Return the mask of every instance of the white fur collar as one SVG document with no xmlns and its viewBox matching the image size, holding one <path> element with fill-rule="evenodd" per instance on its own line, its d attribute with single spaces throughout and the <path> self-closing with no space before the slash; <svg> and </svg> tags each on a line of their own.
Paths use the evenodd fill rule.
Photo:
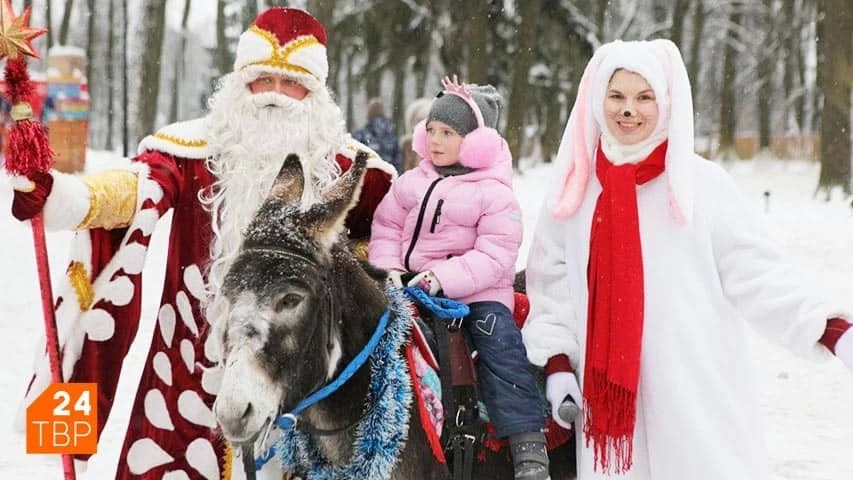
<svg viewBox="0 0 853 480">
<path fill-rule="evenodd" d="M 205 117 L 193 120 L 174 123 L 159 129 L 155 134 L 147 136 L 140 142 L 136 154 L 140 154 L 148 150 L 155 150 L 182 158 L 199 159 L 204 159 L 211 156 L 211 150 L 205 136 Z"/>
</svg>

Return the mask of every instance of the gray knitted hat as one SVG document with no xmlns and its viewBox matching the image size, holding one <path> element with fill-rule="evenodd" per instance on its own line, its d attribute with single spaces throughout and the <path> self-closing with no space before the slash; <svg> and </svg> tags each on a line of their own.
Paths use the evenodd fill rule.
<svg viewBox="0 0 853 480">
<path fill-rule="evenodd" d="M 433 120 L 438 120 L 454 128 L 460 135 L 465 136 L 478 127 L 475 115 L 468 103 L 457 95 L 441 92 L 434 100 L 427 119 L 427 123 Z M 479 86 L 474 84 L 466 84 L 466 88 L 470 91 L 482 114 L 485 127 L 497 128 L 501 104 L 501 96 L 492 85 Z"/>
</svg>

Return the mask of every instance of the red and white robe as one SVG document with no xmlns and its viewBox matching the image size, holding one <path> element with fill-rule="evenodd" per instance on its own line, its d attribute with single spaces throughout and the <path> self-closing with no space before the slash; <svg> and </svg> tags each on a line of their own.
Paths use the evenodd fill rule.
<svg viewBox="0 0 853 480">
<path fill-rule="evenodd" d="M 69 270 L 58 288 L 57 317 L 62 352 L 63 378 L 68 382 L 96 382 L 98 386 L 98 428 L 102 431 L 113 405 L 123 360 L 137 333 L 141 311 L 142 273 L 151 236 L 159 219 L 172 208 L 173 212 L 163 290 L 152 339 L 127 430 L 116 478 L 121 479 L 196 479 L 217 480 L 230 477 L 224 442 L 216 432 L 212 406 L 218 386 L 217 371 L 203 349 L 210 327 L 199 304 L 205 293 L 205 268 L 212 239 L 211 216 L 197 198 L 215 180 L 203 161 L 213 154 L 204 139 L 204 123 L 202 119 L 170 125 L 144 139 L 130 169 L 138 173 L 136 212 L 129 227 L 111 230 L 95 229 L 80 231 L 74 239 Z M 391 166 L 372 153 L 359 202 L 346 219 L 351 238 L 368 238 L 374 209 L 386 193 L 394 174 Z M 29 403 L 51 382 L 46 354 L 40 363 L 26 396 Z M 349 169 L 359 144 L 353 142 L 335 156 L 343 172 Z"/>
</svg>

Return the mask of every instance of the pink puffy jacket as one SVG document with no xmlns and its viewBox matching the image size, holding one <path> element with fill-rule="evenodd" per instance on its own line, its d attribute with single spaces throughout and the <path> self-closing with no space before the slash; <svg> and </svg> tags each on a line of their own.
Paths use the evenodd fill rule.
<svg viewBox="0 0 853 480">
<path fill-rule="evenodd" d="M 418 272 L 430 270 L 436 275 L 446 296 L 465 303 L 490 300 L 502 302 L 512 311 L 514 306 L 513 293 L 514 270 L 523 231 L 521 211 L 512 188 L 512 171 L 511 158 L 508 151 L 493 162 L 468 174 L 441 177 L 429 160 L 422 160 L 417 167 L 406 172 L 396 180 L 375 211 L 369 248 L 369 261 L 382 269 Z"/>
</svg>

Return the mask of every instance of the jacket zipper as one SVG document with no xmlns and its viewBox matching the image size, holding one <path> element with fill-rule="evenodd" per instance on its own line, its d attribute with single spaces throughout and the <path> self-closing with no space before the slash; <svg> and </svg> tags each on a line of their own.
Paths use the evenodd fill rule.
<svg viewBox="0 0 853 480">
<path fill-rule="evenodd" d="M 431 194 L 437 183 L 445 177 L 440 177 L 431 183 L 426 192 L 420 207 L 417 220 L 411 241 L 404 259 L 404 265 L 406 270 L 411 271 L 411 268 L 409 264 L 410 258 L 416 243 L 419 236 L 427 205 Z"/>
<path fill-rule="evenodd" d="M 440 222 L 441 210 L 444 200 L 445 199 L 439 199 L 436 208 L 435 212 L 434 217 L 431 224 L 430 233 L 434 233 L 437 225 Z"/>
</svg>

